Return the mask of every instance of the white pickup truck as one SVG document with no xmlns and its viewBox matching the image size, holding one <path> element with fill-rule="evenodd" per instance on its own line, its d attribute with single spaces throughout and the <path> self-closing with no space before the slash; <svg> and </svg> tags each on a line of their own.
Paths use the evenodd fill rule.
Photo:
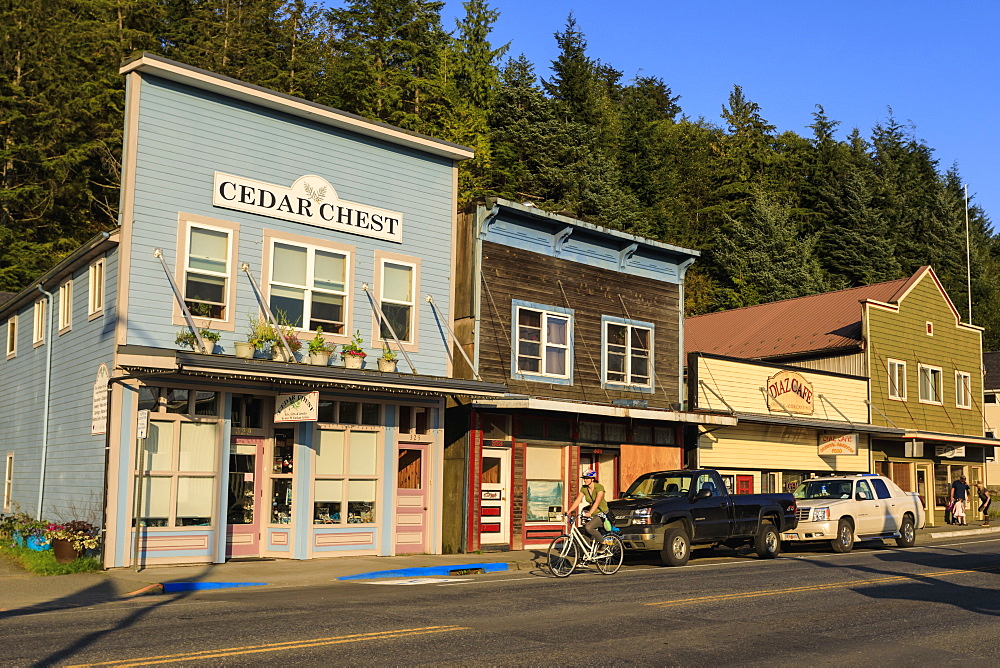
<svg viewBox="0 0 1000 668">
<path fill-rule="evenodd" d="M 782 533 L 782 540 L 788 542 L 815 541 L 829 541 L 834 551 L 843 553 L 851 551 L 856 540 L 880 538 L 894 538 L 897 545 L 904 548 L 913 546 L 916 539 L 916 530 L 924 527 L 925 513 L 922 501 L 916 493 L 904 491 L 886 477 L 874 474 L 858 474 L 854 475 L 822 477 L 804 480 L 792 494 L 796 500 L 798 525 L 795 530 Z"/>
</svg>

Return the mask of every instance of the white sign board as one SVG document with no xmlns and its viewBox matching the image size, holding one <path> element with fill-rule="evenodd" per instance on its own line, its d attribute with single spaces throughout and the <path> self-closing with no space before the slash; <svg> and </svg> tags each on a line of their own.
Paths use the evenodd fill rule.
<svg viewBox="0 0 1000 668">
<path fill-rule="evenodd" d="M 949 458 L 965 458 L 965 446 L 960 446 L 944 445 L 942 446 L 935 446 L 936 455 L 940 457 Z"/>
<path fill-rule="evenodd" d="M 832 434 L 824 433 L 820 435 L 818 450 L 819 456 L 846 455 L 858 455 L 858 434 L 854 433 L 844 434 Z"/>
<path fill-rule="evenodd" d="M 150 412 L 147 408 L 142 410 L 138 411 L 137 420 L 137 430 L 136 434 L 138 439 L 143 439 L 147 438 Z"/>
<path fill-rule="evenodd" d="M 310 175 L 300 177 L 289 188 L 247 178 L 216 172 L 214 179 L 213 206 L 227 208 L 394 242 L 402 243 L 402 229 L 403 221 L 401 213 L 339 199 L 335 189 L 322 177 Z"/>
<path fill-rule="evenodd" d="M 276 401 L 275 423 L 310 421 L 318 421 L 319 391 L 306 393 L 286 393 L 278 394 Z"/>
<path fill-rule="evenodd" d="M 92 435 L 106 434 L 108 417 L 108 382 L 110 375 L 107 365 L 102 363 L 99 367 L 93 387 L 92 404 Z"/>
</svg>

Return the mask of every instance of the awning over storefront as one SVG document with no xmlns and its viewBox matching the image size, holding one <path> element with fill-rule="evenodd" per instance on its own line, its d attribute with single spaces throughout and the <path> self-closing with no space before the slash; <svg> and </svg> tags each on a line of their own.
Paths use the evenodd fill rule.
<svg viewBox="0 0 1000 668">
<path fill-rule="evenodd" d="M 209 355 L 166 349 L 127 345 L 118 347 L 118 366 L 136 375 L 153 374 L 169 377 L 193 377 L 211 378 L 223 381 L 239 381 L 312 388 L 361 389 L 388 392 L 399 392 L 487 397 L 504 395 L 508 390 L 505 386 L 493 383 L 400 373 L 386 373 L 373 370 L 360 370 L 278 362 L 262 359 L 246 359 L 220 355 Z"/>
<path fill-rule="evenodd" d="M 912 430 L 906 430 L 902 437 L 904 440 L 911 440 L 941 443 L 956 443 L 992 447 L 1000 446 L 1000 439 L 981 437 L 969 436 Z"/>
<path fill-rule="evenodd" d="M 888 427 L 866 423 L 824 420 L 805 417 L 796 417 L 743 413 L 737 413 L 736 416 L 740 423 L 772 424 L 786 426 L 812 428 L 839 431 L 850 431 L 882 435 L 889 437 L 904 437 L 904 429 Z"/>
<path fill-rule="evenodd" d="M 509 395 L 499 399 L 477 399 L 472 402 L 475 406 L 502 409 L 527 409 L 626 418 L 722 426 L 733 426 L 737 424 L 736 417 L 728 415 L 631 407 L 575 401 Z"/>
</svg>

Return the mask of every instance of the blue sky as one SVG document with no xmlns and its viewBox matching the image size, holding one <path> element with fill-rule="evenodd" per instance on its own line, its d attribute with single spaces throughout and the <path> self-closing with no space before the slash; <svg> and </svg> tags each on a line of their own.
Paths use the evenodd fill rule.
<svg viewBox="0 0 1000 668">
<path fill-rule="evenodd" d="M 524 53 L 536 66 L 538 75 L 548 77 L 550 61 L 558 55 L 553 33 L 562 29 L 571 10 L 588 42 L 588 55 L 623 71 L 625 81 L 639 73 L 662 78 L 677 96 L 685 114 L 721 123 L 720 111 L 734 85 L 741 85 L 747 97 L 761 106 L 762 116 L 779 129 L 808 134 L 816 104 L 822 104 L 830 118 L 841 122 L 841 137 L 857 126 L 866 137 L 874 124 L 887 119 L 889 106 L 898 121 L 915 125 L 915 135 L 934 149 L 942 171 L 956 162 L 971 195 L 995 223 L 1000 222 L 1000 187 L 993 166 L 1000 147 L 998 108 L 1000 104 L 996 51 L 1000 4 L 997 0 L 942 1 L 884 0 L 818 2 L 810 0 L 617 0 L 492 0 L 490 4 L 502 13 L 494 29 L 493 43 L 511 42 L 510 54 Z M 460 0 L 446 0 L 444 27 L 449 28 L 464 11 Z"/>
</svg>

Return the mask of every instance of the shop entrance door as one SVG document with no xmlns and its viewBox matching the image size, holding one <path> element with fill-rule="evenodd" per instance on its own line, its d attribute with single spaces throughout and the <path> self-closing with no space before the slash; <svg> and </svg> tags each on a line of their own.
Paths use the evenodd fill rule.
<svg viewBox="0 0 1000 668">
<path fill-rule="evenodd" d="M 264 442 L 264 438 L 234 437 L 230 446 L 229 465 L 227 516 L 227 557 L 255 557 L 260 555 L 260 530 L 262 465 Z"/>
<path fill-rule="evenodd" d="M 924 464 L 917 464 L 915 469 L 916 479 L 916 491 L 925 510 L 926 516 L 926 523 L 930 525 L 935 525 L 933 497 L 929 496 L 930 490 L 930 482 L 932 479 L 931 466 Z"/>
<path fill-rule="evenodd" d="M 510 541 L 509 523 L 510 513 L 510 501 L 507 492 L 510 476 L 510 456 L 511 452 L 509 448 L 490 448 L 484 447 L 481 466 L 480 517 L 480 539 L 482 544 L 501 544 L 508 545 Z"/>
<path fill-rule="evenodd" d="M 427 552 L 427 515 L 429 494 L 427 488 L 427 446 L 422 444 L 407 443 L 399 445 L 397 457 L 397 483 L 395 521 L 395 550 L 397 554 Z"/>
</svg>

